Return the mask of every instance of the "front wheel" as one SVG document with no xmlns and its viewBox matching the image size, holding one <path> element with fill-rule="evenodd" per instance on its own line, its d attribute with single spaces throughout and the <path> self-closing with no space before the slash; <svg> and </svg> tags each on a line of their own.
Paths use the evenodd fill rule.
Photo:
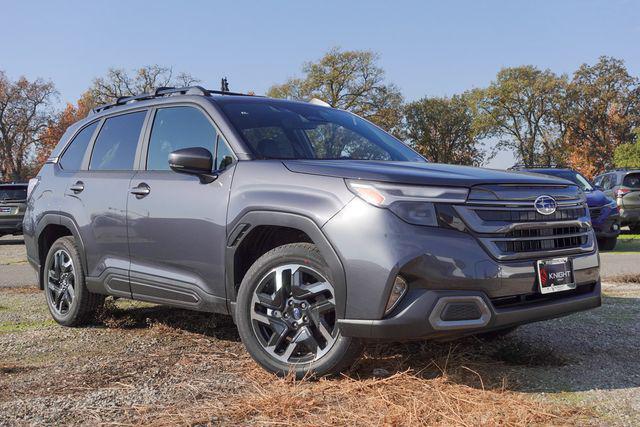
<svg viewBox="0 0 640 427">
<path fill-rule="evenodd" d="M 264 368 L 281 376 L 291 373 L 298 379 L 308 374 L 322 375 L 335 374 L 348 367 L 361 353 L 362 345 L 359 340 L 342 336 L 337 326 L 336 293 L 329 269 L 315 246 L 308 243 L 296 243 L 281 246 L 269 251 L 257 260 L 246 274 L 239 289 L 236 316 L 240 336 L 251 357 Z"/>
<path fill-rule="evenodd" d="M 629 228 L 632 233 L 636 234 L 640 234 L 640 223 L 635 223 L 637 224 L 633 224 L 629 225 Z"/>
</svg>

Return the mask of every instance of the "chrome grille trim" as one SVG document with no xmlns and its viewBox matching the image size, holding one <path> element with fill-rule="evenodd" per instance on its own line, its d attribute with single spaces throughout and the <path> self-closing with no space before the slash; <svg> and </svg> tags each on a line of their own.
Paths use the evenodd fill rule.
<svg viewBox="0 0 640 427">
<path fill-rule="evenodd" d="M 595 240 L 590 220 L 590 213 L 584 198 L 566 188 L 548 187 L 540 186 L 533 191 L 530 186 L 523 188 L 520 193 L 516 185 L 501 193 L 501 186 L 495 186 L 491 188 L 497 200 L 468 200 L 466 204 L 453 206 L 470 231 L 493 257 L 500 260 L 536 259 L 590 252 L 595 251 Z M 549 195 L 557 200 L 558 208 L 555 213 L 547 216 L 537 213 L 532 205 L 538 195 Z"/>
</svg>

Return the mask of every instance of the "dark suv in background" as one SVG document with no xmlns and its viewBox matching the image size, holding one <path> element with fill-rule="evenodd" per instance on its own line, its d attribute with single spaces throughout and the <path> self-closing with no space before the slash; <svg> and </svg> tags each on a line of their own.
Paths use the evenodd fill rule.
<svg viewBox="0 0 640 427">
<path fill-rule="evenodd" d="M 585 192 L 588 206 L 593 228 L 595 232 L 600 250 L 613 250 L 616 245 L 618 236 L 620 233 L 620 217 L 616 201 L 594 186 L 589 180 L 579 173 L 569 168 L 551 167 L 544 166 L 531 168 L 515 166 L 512 170 L 526 172 L 543 174 L 566 179 L 574 183 Z"/>
<path fill-rule="evenodd" d="M 4 184 L 0 184 L 0 237 L 10 234 L 15 235 L 22 234 L 22 226 L 26 205 L 28 184 L 16 183 L 8 183 Z"/>
<path fill-rule="evenodd" d="M 518 325 L 600 306 L 599 259 L 583 191 L 571 182 L 552 177 L 428 163 L 409 147 L 357 115 L 321 105 L 190 88 L 159 90 L 97 108 L 93 114 L 69 128 L 34 181 L 24 223 L 28 259 L 38 272 L 52 317 L 62 325 L 78 325 L 88 321 L 107 295 L 232 315 L 248 352 L 263 367 L 279 374 L 334 373 L 348 366 L 359 354 L 364 339 L 398 340 L 449 337 L 508 330 Z"/>
<path fill-rule="evenodd" d="M 594 182 L 608 196 L 616 200 L 619 210 L 622 226 L 628 226 L 633 233 L 640 233 L 640 169 L 618 169 L 595 177 Z"/>
</svg>

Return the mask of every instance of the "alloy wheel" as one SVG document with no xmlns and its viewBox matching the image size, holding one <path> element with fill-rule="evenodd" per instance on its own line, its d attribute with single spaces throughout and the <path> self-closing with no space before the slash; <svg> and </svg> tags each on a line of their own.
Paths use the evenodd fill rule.
<svg viewBox="0 0 640 427">
<path fill-rule="evenodd" d="M 70 255 L 67 251 L 61 249 L 55 252 L 50 262 L 47 275 L 47 288 L 49 293 L 51 306 L 57 315 L 63 316 L 68 313 L 75 297 L 75 291 L 76 275 L 73 261 Z"/>
<path fill-rule="evenodd" d="M 319 359 L 330 350 L 336 341 L 338 331 L 336 319 L 335 294 L 333 286 L 317 271 L 305 265 L 295 264 L 287 264 L 273 269 L 263 277 L 253 292 L 250 314 L 253 331 L 264 350 L 271 356 L 280 361 L 289 364 L 306 364 Z"/>
</svg>

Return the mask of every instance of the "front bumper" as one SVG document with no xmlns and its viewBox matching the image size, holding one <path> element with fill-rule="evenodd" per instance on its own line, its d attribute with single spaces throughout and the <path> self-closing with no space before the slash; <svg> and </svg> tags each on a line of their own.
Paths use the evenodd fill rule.
<svg viewBox="0 0 640 427">
<path fill-rule="evenodd" d="M 392 317 L 379 320 L 340 319 L 338 323 L 342 334 L 346 336 L 370 339 L 395 340 L 438 338 L 475 334 L 567 315 L 576 312 L 595 308 L 601 306 L 600 284 L 599 280 L 594 283 L 580 286 L 574 291 L 561 292 L 545 298 L 529 294 L 529 301 L 523 296 L 518 296 L 521 302 L 503 305 L 503 301 L 489 299 L 485 293 L 476 291 L 455 291 L 415 290 L 406 296 L 407 300 L 402 310 Z M 481 301 L 482 306 L 486 307 L 486 312 L 480 311 L 476 319 L 442 321 L 442 310 L 435 311 L 438 307 L 442 307 L 451 302 L 473 302 Z"/>
<path fill-rule="evenodd" d="M 470 334 L 560 316 L 600 305 L 599 255 L 593 246 L 589 251 L 566 254 L 541 253 L 530 259 L 498 260 L 490 255 L 476 238 L 468 233 L 436 227 L 424 227 L 409 225 L 387 210 L 373 207 L 355 198 L 340 212 L 324 225 L 323 230 L 343 262 L 347 282 L 345 315 L 338 321 L 343 335 L 366 338 L 409 339 Z M 577 290 L 557 293 L 553 298 L 539 298 L 535 267 L 537 259 L 555 258 L 565 255 L 572 259 Z M 480 301 L 486 309 L 481 322 L 461 323 L 454 328 L 438 328 L 429 318 L 444 297 L 458 297 Z M 409 291 L 389 315 L 384 316 L 384 308 L 395 279 L 400 274 L 409 285 Z"/>
<path fill-rule="evenodd" d="M 21 234 L 23 227 L 22 222 L 23 224 L 23 217 L 13 217 L 9 218 L 0 218 L 0 234 Z"/>
</svg>

